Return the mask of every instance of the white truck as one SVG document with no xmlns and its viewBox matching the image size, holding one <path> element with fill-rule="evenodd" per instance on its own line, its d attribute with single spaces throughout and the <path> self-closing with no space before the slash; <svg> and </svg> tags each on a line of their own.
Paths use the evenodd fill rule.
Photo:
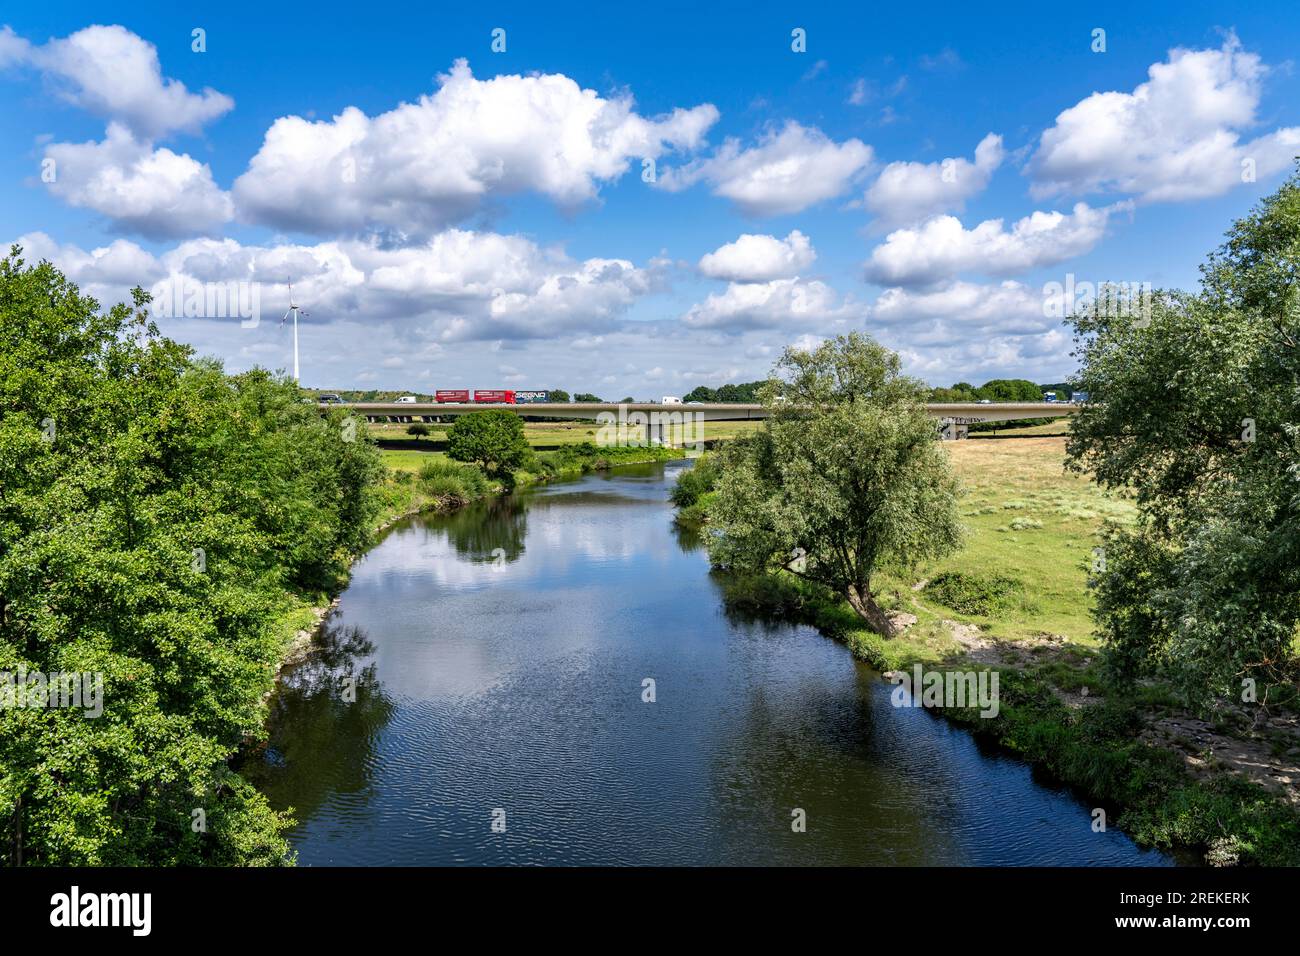
<svg viewBox="0 0 1300 956">
<path fill-rule="evenodd" d="M 666 405 L 679 405 L 683 403 L 680 397 L 670 396 L 663 396 L 661 399 L 661 404 Z"/>
</svg>

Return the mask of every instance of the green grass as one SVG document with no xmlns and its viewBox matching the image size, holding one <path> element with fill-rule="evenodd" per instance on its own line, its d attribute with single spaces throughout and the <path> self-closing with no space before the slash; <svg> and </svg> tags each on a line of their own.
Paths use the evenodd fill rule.
<svg viewBox="0 0 1300 956">
<path fill-rule="evenodd" d="M 1036 606 L 1025 597 L 1025 587 L 1021 580 L 1002 574 L 958 571 L 944 571 L 930 579 L 923 589 L 923 593 L 937 602 L 968 615 L 986 616 L 1018 609 L 1033 612 Z"/>
<path fill-rule="evenodd" d="M 381 457 L 385 466 L 391 470 L 415 473 L 426 463 L 430 461 L 447 460 L 445 453 L 431 449 L 427 451 L 403 448 L 397 449 L 380 447 Z"/>
<path fill-rule="evenodd" d="M 974 623 L 997 638 L 1013 640 L 1047 633 L 1062 635 L 1075 642 L 1094 645 L 1087 578 L 1097 531 L 1103 520 L 1131 521 L 1136 511 L 1130 502 L 1105 494 L 1085 478 L 1064 471 L 1064 439 L 1032 435 L 1015 441 L 968 441 L 944 443 L 964 491 L 959 503 L 967 536 L 963 549 L 947 558 L 907 571 L 893 571 L 881 580 L 886 589 L 897 595 L 902 608 L 918 615 L 920 630 L 934 629 L 943 618 Z M 951 575 L 994 574 L 1023 583 L 1021 600 L 982 608 L 951 603 L 929 590 L 913 592 L 913 584 Z"/>
</svg>

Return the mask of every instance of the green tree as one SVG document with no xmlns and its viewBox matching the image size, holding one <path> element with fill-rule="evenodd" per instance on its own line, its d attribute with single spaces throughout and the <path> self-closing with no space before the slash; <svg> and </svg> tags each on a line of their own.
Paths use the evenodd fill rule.
<svg viewBox="0 0 1300 956">
<path fill-rule="evenodd" d="M 1075 416 L 1067 449 L 1070 467 L 1091 474 L 1102 486 L 1134 492 L 1140 514 L 1136 526 L 1107 528 L 1095 577 L 1098 625 L 1116 672 L 1128 678 L 1157 672 L 1172 677 L 1194 701 L 1224 694 L 1239 697 L 1245 679 L 1265 685 L 1295 678 L 1295 635 L 1300 618 L 1300 482 L 1300 178 L 1294 176 L 1229 231 L 1226 242 L 1207 261 L 1198 293 L 1159 292 L 1146 310 L 1105 308 L 1103 302 L 1072 319 L 1081 367 L 1077 385 L 1092 398 Z"/>
<path fill-rule="evenodd" d="M 746 404 L 759 402 L 762 389 L 767 385 L 766 380 L 744 383 L 729 383 L 715 389 L 704 386 L 697 387 L 686 394 L 682 400 L 686 401 L 712 403 L 737 403 Z"/>
<path fill-rule="evenodd" d="M 976 398 L 986 398 L 996 402 L 1042 402 L 1043 393 L 1037 384 L 1023 379 L 995 379 L 987 382 L 975 390 Z"/>
<path fill-rule="evenodd" d="M 928 390 L 921 382 L 901 375 L 899 357 L 859 332 L 824 343 L 811 353 L 788 348 L 775 368 L 788 404 L 772 403 L 779 384 L 772 380 L 763 391 L 773 411 L 761 431 L 724 449 L 714 501 L 708 510 L 713 530 L 708 546 L 713 563 L 747 572 L 788 571 L 842 595 L 875 632 L 892 637 L 895 627 L 876 601 L 871 578 L 882 565 L 942 556 L 960 543 L 955 481 L 923 405 Z"/>
<path fill-rule="evenodd" d="M 548 401 L 558 403 L 570 403 L 570 395 L 567 391 L 560 389 L 550 389 L 548 392 Z"/>
<path fill-rule="evenodd" d="M 243 739 L 260 734 L 268 695 L 289 634 L 280 619 L 292 591 L 311 596 L 343 579 L 348 556 L 366 545 L 379 503 L 373 488 L 382 471 L 377 452 L 346 412 L 306 406 L 295 383 L 261 370 L 228 377 L 216 362 L 194 360 L 188 348 L 162 337 L 145 316 L 146 293 L 104 312 L 47 262 L 27 268 L 16 246 L 0 263 L 0 672 L 71 673 L 103 684 L 102 715 L 65 707 L 8 708 L 0 719 L 0 850 L 13 865 L 274 864 L 287 861 L 286 817 L 272 812 L 262 795 L 227 766 Z M 204 828 L 195 828 L 195 808 L 203 811 Z"/>
<path fill-rule="evenodd" d="M 461 415 L 448 431 L 448 456 L 455 460 L 477 464 L 487 472 L 509 481 L 513 471 L 527 461 L 532 452 L 524 436 L 524 425 L 522 419 L 514 413 L 503 409 L 494 409 Z"/>
<path fill-rule="evenodd" d="M 967 383 L 959 383 L 951 388 L 936 387 L 930 390 L 929 401 L 937 403 L 967 403 L 975 401 L 977 397 L 973 389 Z"/>
<path fill-rule="evenodd" d="M 430 435 L 430 430 L 426 424 L 417 422 L 410 425 L 406 428 L 406 433 L 418 439 Z"/>
<path fill-rule="evenodd" d="M 713 403 L 718 399 L 713 389 L 706 386 L 699 386 L 686 393 L 683 397 L 683 402 L 690 402 Z"/>
<path fill-rule="evenodd" d="M 577 403 L 600 403 L 604 401 L 601 398 L 591 393 L 580 393 L 582 392 L 574 394 L 573 401 Z"/>
</svg>

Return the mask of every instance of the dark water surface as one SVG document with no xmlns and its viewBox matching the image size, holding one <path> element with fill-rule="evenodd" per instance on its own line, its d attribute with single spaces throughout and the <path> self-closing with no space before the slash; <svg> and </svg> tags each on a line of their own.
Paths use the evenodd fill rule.
<svg viewBox="0 0 1300 956">
<path fill-rule="evenodd" d="M 890 687 L 837 643 L 806 627 L 744 620 L 725 611 L 698 540 L 674 528 L 666 494 L 680 463 L 620 470 L 473 506 L 453 515 L 408 519 L 357 564 L 318 655 L 288 672 L 274 704 L 269 747 L 244 769 L 278 808 L 297 808 L 292 840 L 302 865 L 449 864 L 1169 864 L 1166 855 L 1140 850 L 1120 832 L 1092 833 L 1089 806 L 922 710 L 891 707 Z M 791 832 L 792 809 L 806 811 L 807 832 Z M 642 702 L 644 678 L 656 681 L 656 703 Z M 495 811 L 504 811 L 506 832 L 492 832 Z"/>
</svg>

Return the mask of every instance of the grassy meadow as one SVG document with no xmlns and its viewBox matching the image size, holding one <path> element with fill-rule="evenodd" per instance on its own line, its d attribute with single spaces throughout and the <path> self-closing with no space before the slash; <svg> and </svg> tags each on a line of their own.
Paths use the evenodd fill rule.
<svg viewBox="0 0 1300 956">
<path fill-rule="evenodd" d="M 919 568 L 911 585 L 950 571 L 1007 577 L 1018 583 L 991 614 L 965 614 L 930 599 L 925 591 L 907 591 L 920 625 L 943 618 L 978 624 L 983 632 L 1004 640 L 1058 634 L 1073 642 L 1092 643 L 1087 578 L 1096 531 L 1104 520 L 1129 521 L 1136 512 L 1130 502 L 1104 493 L 1084 477 L 1064 471 L 1064 437 L 1019 437 L 1012 439 L 973 439 L 945 444 L 963 488 L 961 508 L 968 539 L 959 553 Z M 1046 426 L 1032 426 L 1017 434 L 1032 436 Z"/>
</svg>

